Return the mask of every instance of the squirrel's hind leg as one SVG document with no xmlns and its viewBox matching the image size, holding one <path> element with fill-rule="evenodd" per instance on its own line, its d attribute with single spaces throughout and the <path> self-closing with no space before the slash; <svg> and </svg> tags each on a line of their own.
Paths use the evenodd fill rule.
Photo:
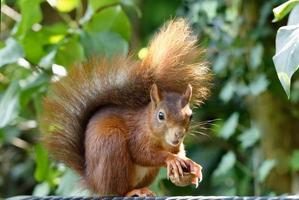
<svg viewBox="0 0 299 200">
<path fill-rule="evenodd" d="M 124 124 L 120 124 L 122 120 L 115 117 L 108 117 L 93 118 L 89 124 L 86 133 L 85 144 L 86 166 L 86 174 L 85 178 L 89 188 L 94 192 L 102 196 L 113 195 L 123 195 L 132 189 L 131 184 L 133 165 L 127 146 L 126 135 L 126 130 Z"/>
</svg>

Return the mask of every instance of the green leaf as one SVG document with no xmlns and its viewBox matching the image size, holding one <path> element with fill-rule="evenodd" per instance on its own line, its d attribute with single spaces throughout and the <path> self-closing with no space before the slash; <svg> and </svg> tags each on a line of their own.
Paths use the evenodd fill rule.
<svg viewBox="0 0 299 200">
<path fill-rule="evenodd" d="M 40 2 L 41 4 L 42 0 L 22 0 L 20 1 L 21 15 L 22 17 L 17 30 L 17 35 L 23 37 L 27 32 L 27 31 L 31 29 L 34 24 L 39 23 L 42 19 L 42 13 L 40 7 Z"/>
<path fill-rule="evenodd" d="M 261 75 L 257 75 L 257 77 L 253 78 L 255 79 L 251 81 L 249 85 L 249 89 L 250 89 L 252 95 L 256 96 L 260 94 L 266 90 L 269 84 L 269 82 L 264 74 L 259 74 Z"/>
<path fill-rule="evenodd" d="M 226 121 L 220 131 L 220 136 L 226 139 L 227 139 L 233 135 L 235 131 L 238 124 L 239 117 L 239 113 L 236 113 L 236 112 L 232 114 Z"/>
<path fill-rule="evenodd" d="M 262 62 L 263 54 L 263 50 L 264 50 L 262 45 L 263 44 L 259 43 L 257 44 L 251 49 L 250 53 L 250 57 L 249 64 L 252 69 L 256 69 Z"/>
<path fill-rule="evenodd" d="M 46 40 L 45 34 L 44 36 L 42 33 L 43 32 L 37 32 L 30 30 L 29 30 L 24 38 L 22 38 L 21 43 L 22 47 L 23 46 L 25 53 L 25 57 L 30 61 L 33 63 L 38 63 L 38 62 L 43 55 L 47 53 L 44 50 L 43 45 L 45 44 Z"/>
<path fill-rule="evenodd" d="M 42 68 L 49 69 L 52 65 L 53 63 L 54 65 L 55 58 L 57 53 L 57 49 L 55 49 L 49 53 L 45 56 L 40 59 L 39 66 L 44 67 Z"/>
<path fill-rule="evenodd" d="M 227 102 L 232 98 L 236 89 L 237 84 L 236 84 L 235 80 L 232 80 L 228 81 L 222 89 L 219 95 L 219 96 L 222 101 Z"/>
<path fill-rule="evenodd" d="M 37 32 L 30 30 L 26 35 L 21 41 L 23 47 L 26 55 L 26 58 L 33 63 L 37 63 L 41 62 L 41 59 L 45 57 L 51 52 L 57 49 L 60 44 L 61 43 L 62 43 L 64 38 L 67 33 L 67 26 L 61 23 L 57 23 L 50 26 L 43 26 L 42 29 Z"/>
<path fill-rule="evenodd" d="M 273 9 L 274 19 L 273 18 L 272 22 L 275 22 L 279 21 L 287 15 L 299 2 L 299 0 L 290 0 Z"/>
<path fill-rule="evenodd" d="M 49 169 L 49 164 L 48 153 L 46 149 L 40 144 L 37 144 L 35 147 L 35 157 L 36 167 L 35 171 L 34 176 L 37 181 L 41 181 L 46 180 L 48 175 Z"/>
<path fill-rule="evenodd" d="M 258 171 L 258 179 L 260 182 L 264 182 L 275 165 L 276 164 L 275 160 L 265 160 L 261 165 Z"/>
<path fill-rule="evenodd" d="M 135 12 L 140 19 L 142 16 L 142 14 L 140 8 L 136 5 L 136 1 L 134 0 L 121 0 L 121 4 L 124 9 L 125 10 L 129 12 L 131 11 L 131 10 Z"/>
<path fill-rule="evenodd" d="M 26 107 L 30 101 L 34 99 L 37 95 L 42 95 L 46 87 L 49 82 L 49 77 L 42 73 L 38 74 L 33 74 L 26 79 L 21 81 L 23 82 L 23 83 L 20 96 L 20 104 L 23 109 L 26 108 Z"/>
<path fill-rule="evenodd" d="M 103 55 L 109 57 L 113 55 L 126 55 L 128 52 L 128 43 L 121 37 L 116 33 L 104 31 L 105 32 L 82 32 L 80 36 L 81 36 L 81 41 L 83 45 L 85 52 L 85 56 L 89 57 L 93 55 Z"/>
<path fill-rule="evenodd" d="M 221 73 L 226 67 L 229 61 L 229 54 L 226 52 L 222 52 L 224 53 L 220 53 L 217 57 L 216 60 L 213 65 L 213 71 L 215 71 L 215 73 Z"/>
<path fill-rule="evenodd" d="M 69 12 L 73 10 L 74 9 L 79 6 L 80 2 L 80 0 L 56 0 L 54 5 L 60 12 Z"/>
<path fill-rule="evenodd" d="M 7 126 L 1 129 L 0 130 L 0 142 L 1 140 L 5 143 L 11 143 L 14 138 L 15 140 L 15 138 L 20 136 L 21 132 L 20 129 L 15 126 Z"/>
<path fill-rule="evenodd" d="M 279 29 L 277 33 L 276 40 L 276 52 L 273 58 L 274 64 L 280 81 L 288 97 L 290 97 L 290 90 L 291 78 L 294 73 L 298 70 L 299 66 L 299 26 L 284 26 Z"/>
<path fill-rule="evenodd" d="M 241 134 L 238 138 L 238 139 L 241 143 L 242 148 L 246 149 L 247 148 L 252 146 L 258 141 L 260 137 L 260 133 L 257 127 L 255 126 L 254 126 L 249 129 L 248 129 Z"/>
<path fill-rule="evenodd" d="M 299 150 L 294 150 L 291 157 L 291 169 L 294 171 L 298 171 L 299 169 Z"/>
<path fill-rule="evenodd" d="M 24 53 L 22 48 L 17 42 L 17 41 L 12 38 L 8 38 L 5 42 L 5 47 L 1 49 L 0 50 L 0 68 L 5 65 L 8 64 L 15 62 L 20 58 L 24 56 Z"/>
<path fill-rule="evenodd" d="M 289 26 L 292 25 L 299 25 L 299 4 L 295 6 L 291 12 L 289 16 L 287 25 Z"/>
<path fill-rule="evenodd" d="M 57 189 L 56 192 L 57 195 L 66 196 L 84 196 L 88 195 L 88 192 L 86 191 L 82 191 L 81 187 L 79 190 L 78 185 L 79 184 L 75 184 L 78 183 L 80 179 L 78 175 L 73 172 L 72 170 L 68 169 L 67 169 L 63 176 L 62 175 L 61 180 Z"/>
<path fill-rule="evenodd" d="M 216 14 L 217 14 L 217 10 L 218 2 L 216 1 L 203 1 L 201 6 L 203 10 L 204 10 L 207 15 L 209 20 L 213 20 L 211 19 L 215 18 Z"/>
<path fill-rule="evenodd" d="M 115 4 L 120 3 L 120 0 L 99 0 L 101 1 L 97 0 L 89 0 L 89 3 L 94 11 L 95 11 L 100 8 L 104 6 L 112 5 Z"/>
<path fill-rule="evenodd" d="M 79 41 L 75 38 L 71 38 L 66 40 L 65 41 L 59 48 L 56 54 L 56 55 L 55 59 L 57 64 L 68 67 L 70 65 L 81 61 L 84 60 L 84 50 L 82 46 Z"/>
<path fill-rule="evenodd" d="M 127 16 L 122 9 L 121 6 L 113 6 L 115 7 L 110 7 L 105 9 L 100 12 L 95 14 L 92 18 L 90 22 L 85 25 L 85 30 L 92 32 L 110 31 L 115 32 L 120 34 L 124 39 L 129 40 L 131 36 L 131 25 L 129 20 Z"/>
<path fill-rule="evenodd" d="M 32 195 L 35 196 L 47 196 L 50 192 L 50 185 L 46 182 L 42 182 L 44 183 L 37 184 L 34 188 Z"/>
<path fill-rule="evenodd" d="M 234 166 L 236 161 L 236 157 L 234 153 L 230 151 L 231 152 L 226 153 L 222 158 L 218 166 L 215 171 L 214 170 L 213 176 L 216 177 L 224 175 Z"/>
<path fill-rule="evenodd" d="M 17 81 L 13 81 L 5 92 L 0 101 L 0 128 L 2 128 L 6 126 L 7 125 L 18 116 L 19 98 L 19 92 L 20 88 L 18 83 Z"/>
</svg>

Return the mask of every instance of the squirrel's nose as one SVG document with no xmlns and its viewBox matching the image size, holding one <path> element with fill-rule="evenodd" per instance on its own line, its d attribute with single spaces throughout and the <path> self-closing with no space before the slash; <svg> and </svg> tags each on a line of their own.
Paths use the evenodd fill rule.
<svg viewBox="0 0 299 200">
<path fill-rule="evenodd" d="M 183 137 L 183 133 L 179 132 L 176 132 L 175 135 L 176 139 L 181 139 Z"/>
</svg>

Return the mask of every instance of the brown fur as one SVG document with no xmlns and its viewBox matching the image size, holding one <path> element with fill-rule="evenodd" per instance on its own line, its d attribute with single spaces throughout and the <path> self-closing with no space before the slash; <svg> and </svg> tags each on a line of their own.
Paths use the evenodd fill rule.
<svg viewBox="0 0 299 200">
<path fill-rule="evenodd" d="M 161 29 L 150 44 L 148 54 L 142 62 L 135 62 L 128 58 L 115 58 L 111 60 L 101 59 L 92 59 L 87 63 L 72 68 L 69 72 L 68 76 L 53 84 L 49 94 L 44 101 L 44 112 L 41 121 L 41 127 L 45 135 L 44 139 L 46 146 L 54 157 L 79 173 L 83 178 L 88 188 L 97 193 L 103 195 L 117 194 L 123 195 L 133 189 L 149 185 L 157 173 L 158 168 L 165 165 L 167 160 L 172 159 L 175 154 L 180 153 L 179 147 L 173 147 L 161 140 L 161 134 L 170 123 L 187 131 L 189 124 L 189 117 L 181 106 L 183 101 L 199 106 L 208 96 L 211 77 L 206 63 L 200 62 L 199 57 L 202 51 L 196 46 L 197 40 L 184 19 L 178 19 L 170 22 Z M 153 118 L 156 114 L 158 108 L 151 101 L 151 86 L 156 83 L 163 97 L 160 107 L 168 109 L 166 126 L 158 130 Z M 134 185 L 134 179 L 136 175 L 135 165 L 151 168 L 144 178 Z M 186 99 L 184 92 L 189 84 L 193 87 L 191 103 Z M 178 110 L 182 120 L 180 120 L 174 110 Z"/>
</svg>

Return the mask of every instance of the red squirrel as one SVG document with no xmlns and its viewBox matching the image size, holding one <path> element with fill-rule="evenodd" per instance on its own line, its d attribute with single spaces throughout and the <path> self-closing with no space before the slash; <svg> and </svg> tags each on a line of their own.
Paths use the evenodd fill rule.
<svg viewBox="0 0 299 200">
<path fill-rule="evenodd" d="M 44 110 L 41 122 L 45 145 L 55 159 L 64 163 L 78 173 L 82 178 L 84 184 L 89 190 L 98 195 L 143 196 L 151 196 L 155 194 L 146 187 L 153 181 L 161 167 L 167 167 L 167 174 L 179 182 L 187 168 L 196 175 L 192 182 L 197 182 L 197 178 L 201 178 L 201 167 L 185 156 L 183 141 L 190 124 L 192 113 L 191 106 L 199 106 L 208 96 L 210 92 L 211 74 L 207 62 L 202 62 L 200 56 L 202 51 L 197 45 L 197 39 L 184 19 L 176 19 L 169 22 L 161 28 L 151 41 L 145 58 L 140 61 L 135 61 L 130 57 L 115 57 L 111 59 L 99 58 L 91 59 L 87 62 L 71 68 L 67 76 L 52 84 L 49 95 L 44 99 Z"/>
</svg>

